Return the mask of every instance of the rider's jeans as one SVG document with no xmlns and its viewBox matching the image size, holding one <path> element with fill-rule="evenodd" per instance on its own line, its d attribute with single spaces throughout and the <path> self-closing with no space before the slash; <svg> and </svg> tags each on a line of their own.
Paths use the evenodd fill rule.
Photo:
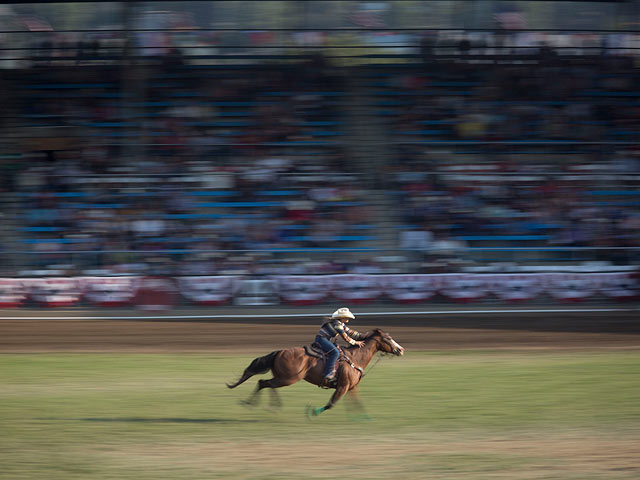
<svg viewBox="0 0 640 480">
<path fill-rule="evenodd" d="M 335 363 L 339 357 L 339 352 L 337 348 L 330 340 L 325 337 L 319 335 L 315 337 L 315 342 L 319 344 L 324 352 L 327 353 L 328 357 L 327 361 L 325 364 L 324 376 L 326 377 L 330 375 L 333 371 L 333 367 Z"/>
</svg>

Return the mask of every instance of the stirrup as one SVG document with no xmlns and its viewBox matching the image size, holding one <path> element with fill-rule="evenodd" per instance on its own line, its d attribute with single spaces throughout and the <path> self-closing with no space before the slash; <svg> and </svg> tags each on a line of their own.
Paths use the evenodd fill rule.
<svg viewBox="0 0 640 480">
<path fill-rule="evenodd" d="M 323 380 L 320 386 L 321 388 L 325 388 L 328 389 L 334 387 L 336 383 L 337 379 L 335 374 L 333 374 L 327 377 L 323 377 Z"/>
</svg>

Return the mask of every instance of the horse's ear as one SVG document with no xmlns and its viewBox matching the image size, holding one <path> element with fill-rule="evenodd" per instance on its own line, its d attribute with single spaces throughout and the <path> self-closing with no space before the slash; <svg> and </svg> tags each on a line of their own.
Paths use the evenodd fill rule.
<svg viewBox="0 0 640 480">
<path fill-rule="evenodd" d="M 383 331 L 381 330 L 382 329 L 376 328 L 374 329 L 372 334 L 377 335 L 383 336 L 381 335 L 383 335 Z"/>
</svg>

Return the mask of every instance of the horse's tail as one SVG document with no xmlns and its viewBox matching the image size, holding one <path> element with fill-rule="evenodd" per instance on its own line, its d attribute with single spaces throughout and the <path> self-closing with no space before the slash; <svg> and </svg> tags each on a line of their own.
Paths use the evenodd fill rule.
<svg viewBox="0 0 640 480">
<path fill-rule="evenodd" d="M 236 387 L 255 375 L 265 373 L 272 368 L 276 356 L 281 350 L 276 350 L 264 356 L 254 359 L 248 367 L 244 371 L 240 378 L 234 383 L 226 383 L 227 387 L 231 389 Z"/>
</svg>

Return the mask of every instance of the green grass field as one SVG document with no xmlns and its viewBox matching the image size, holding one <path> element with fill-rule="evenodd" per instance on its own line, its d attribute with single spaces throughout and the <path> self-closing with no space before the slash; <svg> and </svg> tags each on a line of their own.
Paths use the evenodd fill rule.
<svg viewBox="0 0 640 480">
<path fill-rule="evenodd" d="M 196 479 L 323 479 L 328 478 L 397 479 L 635 479 L 640 477 L 640 353 L 636 351 L 600 351 L 592 352 L 460 352 L 410 353 L 401 358 L 384 358 L 363 381 L 360 394 L 370 420 L 351 414 L 346 401 L 309 422 L 304 415 L 305 405 L 323 406 L 331 393 L 303 382 L 280 390 L 284 406 L 278 414 L 259 407 L 250 411 L 237 404 L 253 390 L 254 379 L 231 391 L 223 383 L 235 379 L 252 358 L 246 356 L 119 354 L 0 354 L 0 478 L 9 480 Z M 268 404 L 268 393 L 264 391 L 263 403 Z"/>
</svg>

